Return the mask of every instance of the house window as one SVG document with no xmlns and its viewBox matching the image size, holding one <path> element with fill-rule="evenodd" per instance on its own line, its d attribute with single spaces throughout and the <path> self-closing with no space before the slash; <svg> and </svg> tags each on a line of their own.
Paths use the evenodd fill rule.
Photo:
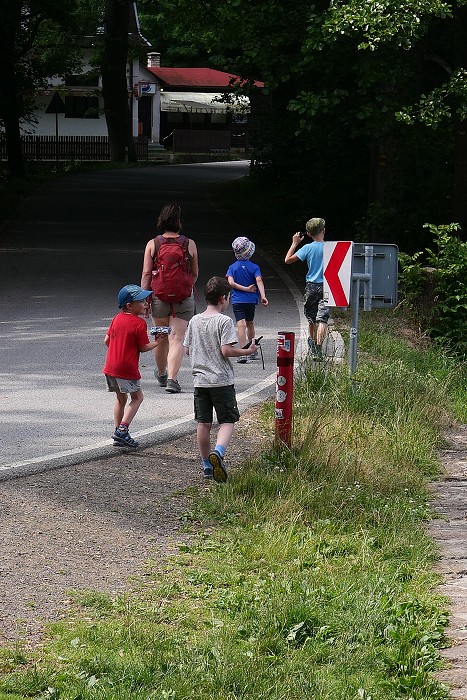
<svg viewBox="0 0 467 700">
<path fill-rule="evenodd" d="M 93 91 L 79 90 L 74 91 L 73 88 L 98 88 L 98 75 L 91 72 L 83 74 L 67 76 L 65 80 L 65 86 L 70 89 L 68 95 L 65 95 L 65 118 L 99 119 L 98 98 L 96 95 L 85 94 Z"/>
<path fill-rule="evenodd" d="M 80 96 L 65 96 L 65 118 L 76 118 L 95 119 L 99 118 L 98 101 L 98 97 Z"/>
</svg>

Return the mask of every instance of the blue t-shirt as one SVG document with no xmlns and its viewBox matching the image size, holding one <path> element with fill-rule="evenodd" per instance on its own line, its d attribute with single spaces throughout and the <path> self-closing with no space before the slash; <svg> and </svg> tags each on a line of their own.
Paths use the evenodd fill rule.
<svg viewBox="0 0 467 700">
<path fill-rule="evenodd" d="M 259 266 L 254 263 L 250 260 L 237 260 L 227 269 L 226 277 L 231 276 L 237 284 L 244 286 L 249 286 L 256 283 L 256 277 L 262 277 Z M 258 292 L 248 292 L 232 289 L 231 296 L 232 304 L 237 303 L 247 303 L 258 304 L 259 296 Z"/>
<path fill-rule="evenodd" d="M 324 241 L 315 241 L 306 244 L 297 250 L 295 254 L 301 261 L 306 261 L 308 266 L 306 277 L 306 282 L 323 282 L 323 259 Z"/>
</svg>

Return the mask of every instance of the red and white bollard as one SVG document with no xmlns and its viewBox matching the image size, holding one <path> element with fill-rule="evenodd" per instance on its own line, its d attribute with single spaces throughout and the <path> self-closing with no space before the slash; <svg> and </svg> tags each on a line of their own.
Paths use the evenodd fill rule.
<svg viewBox="0 0 467 700">
<path fill-rule="evenodd" d="M 275 408 L 275 434 L 276 448 L 285 445 L 291 448 L 292 424 L 293 387 L 294 377 L 293 373 L 294 357 L 294 347 L 295 333 L 291 332 L 279 332 L 278 336 L 277 355 L 276 401 Z"/>
</svg>

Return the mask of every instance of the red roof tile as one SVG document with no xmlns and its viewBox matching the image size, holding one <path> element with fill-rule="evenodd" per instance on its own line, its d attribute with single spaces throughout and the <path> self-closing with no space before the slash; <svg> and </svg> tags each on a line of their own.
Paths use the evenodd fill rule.
<svg viewBox="0 0 467 700">
<path fill-rule="evenodd" d="M 161 67 L 148 67 L 147 70 L 155 75 L 165 86 L 199 88 L 227 88 L 231 86 L 231 78 L 240 81 L 239 76 L 209 68 L 183 68 Z M 255 84 L 258 87 L 263 87 L 263 83 L 256 81 Z"/>
</svg>

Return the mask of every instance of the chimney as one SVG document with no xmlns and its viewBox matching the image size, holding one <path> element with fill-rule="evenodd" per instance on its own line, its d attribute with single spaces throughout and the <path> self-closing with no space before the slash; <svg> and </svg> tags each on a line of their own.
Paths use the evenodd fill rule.
<svg viewBox="0 0 467 700">
<path fill-rule="evenodd" d="M 157 52 L 151 52 L 147 54 L 147 67 L 150 68 L 156 67 L 160 67 L 160 60 L 161 54 Z"/>
</svg>

